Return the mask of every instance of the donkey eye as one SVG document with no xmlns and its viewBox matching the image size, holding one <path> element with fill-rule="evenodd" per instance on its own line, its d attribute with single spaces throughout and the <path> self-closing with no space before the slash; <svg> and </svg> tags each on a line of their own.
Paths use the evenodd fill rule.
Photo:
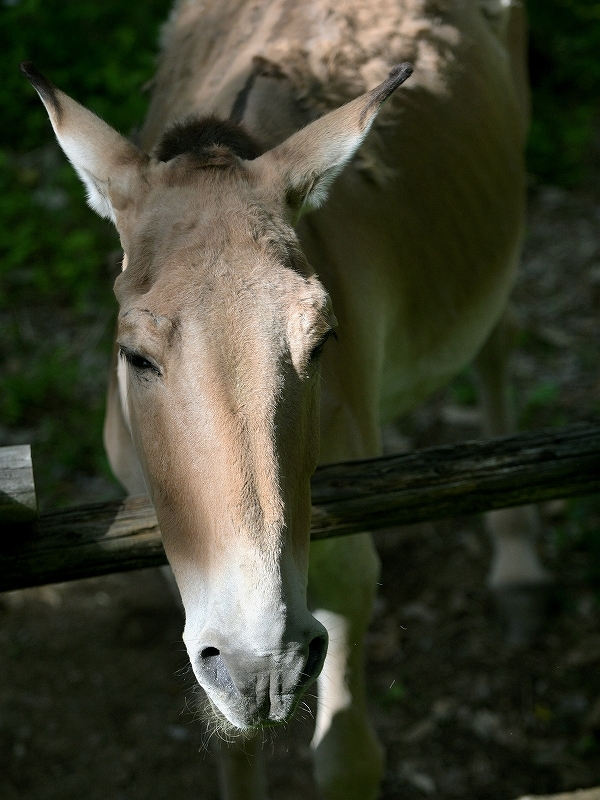
<svg viewBox="0 0 600 800">
<path fill-rule="evenodd" d="M 332 337 L 337 340 L 337 336 L 334 330 L 329 330 L 321 339 L 318 343 L 313 349 L 310 357 L 312 361 L 316 361 L 321 355 L 325 344 L 330 337 Z"/>
<path fill-rule="evenodd" d="M 157 375 L 160 375 L 160 371 L 156 365 L 146 358 L 138 353 L 121 347 L 120 350 L 120 354 L 135 370 L 142 372 L 151 372 Z"/>
</svg>

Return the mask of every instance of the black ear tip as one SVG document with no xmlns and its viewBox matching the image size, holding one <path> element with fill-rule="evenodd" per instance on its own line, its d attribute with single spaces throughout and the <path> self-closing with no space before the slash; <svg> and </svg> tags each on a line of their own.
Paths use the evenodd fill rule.
<svg viewBox="0 0 600 800">
<path fill-rule="evenodd" d="M 49 103 L 53 106 L 56 113 L 60 115 L 60 106 L 57 95 L 57 90 L 50 80 L 43 75 L 31 61 L 23 61 L 20 65 L 20 71 L 30 82 L 39 94 L 45 104 Z"/>
<path fill-rule="evenodd" d="M 41 75 L 33 63 L 33 62 L 27 60 L 22 62 L 19 67 L 20 71 L 24 77 L 26 77 L 29 81 L 33 83 L 36 78 L 42 77 Z"/>
<path fill-rule="evenodd" d="M 413 68 L 412 64 L 408 62 L 404 62 L 393 67 L 389 75 L 389 80 L 394 83 L 396 88 L 408 78 L 413 72 Z"/>
<path fill-rule="evenodd" d="M 19 68 L 21 72 L 32 84 L 35 88 L 39 91 L 45 88 L 48 91 L 55 88 L 50 80 L 41 72 L 37 68 L 32 61 L 22 61 Z"/>
<path fill-rule="evenodd" d="M 413 66 L 408 62 L 404 62 L 393 67 L 388 76 L 381 84 L 372 91 L 371 96 L 371 100 L 366 109 L 367 113 L 373 106 L 373 104 L 380 105 L 413 73 Z"/>
</svg>

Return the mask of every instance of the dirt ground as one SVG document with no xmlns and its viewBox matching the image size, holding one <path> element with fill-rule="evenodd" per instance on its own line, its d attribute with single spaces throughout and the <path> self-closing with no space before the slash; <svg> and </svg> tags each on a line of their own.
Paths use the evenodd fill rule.
<svg viewBox="0 0 600 800">
<path fill-rule="evenodd" d="M 548 625 L 534 645 L 517 651 L 506 648 L 494 623 L 484 580 L 491 551 L 480 518 L 471 517 L 384 532 L 376 536 L 382 560 L 381 590 L 369 636 L 368 683 L 372 718 L 387 751 L 387 768 L 381 796 L 383 800 L 418 798 L 503 800 L 600 784 L 600 572 L 583 532 L 600 528 L 600 502 L 588 500 L 567 504 L 557 501 L 542 507 L 541 553 L 555 580 Z M 0 595 L 0 800 L 217 800 L 217 777 L 206 735 L 195 715 L 195 690 L 180 636 L 183 621 L 160 572 L 150 570 Z M 600 409 L 600 205 L 590 198 L 547 188 L 533 194 L 524 266 L 513 298 L 522 329 L 515 358 L 516 393 L 523 427 L 540 427 L 596 417 Z M 477 414 L 467 373 L 387 434 L 399 449 L 477 437 Z M 309 800 L 315 796 L 309 761 L 310 719 L 308 715 L 295 720 L 288 730 L 270 734 L 266 746 L 272 800 Z"/>
</svg>

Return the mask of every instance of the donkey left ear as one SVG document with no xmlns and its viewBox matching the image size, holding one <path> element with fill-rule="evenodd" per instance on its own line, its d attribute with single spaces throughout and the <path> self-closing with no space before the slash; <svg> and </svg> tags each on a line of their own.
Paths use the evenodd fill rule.
<svg viewBox="0 0 600 800">
<path fill-rule="evenodd" d="M 411 75 L 413 70 L 411 64 L 405 63 L 393 68 L 387 79 L 374 89 L 311 123 L 291 136 L 282 143 L 253 161 L 246 162 L 246 167 L 268 182 L 274 181 L 283 188 L 292 212 L 297 216 L 301 211 L 317 207 L 326 199 L 330 185 L 342 169 L 352 158 L 366 137 L 384 101 Z"/>
<path fill-rule="evenodd" d="M 58 89 L 30 62 L 23 62 L 20 66 L 21 72 L 33 85 L 45 106 L 59 143 L 85 185 L 89 205 L 101 216 L 116 221 L 115 212 L 124 207 L 131 197 L 139 172 L 139 168 L 149 161 L 148 157 L 101 119 Z"/>
</svg>

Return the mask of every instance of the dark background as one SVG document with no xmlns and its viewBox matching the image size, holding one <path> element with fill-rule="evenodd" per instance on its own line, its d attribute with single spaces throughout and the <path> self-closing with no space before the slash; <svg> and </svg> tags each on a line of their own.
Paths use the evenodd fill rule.
<svg viewBox="0 0 600 800">
<path fill-rule="evenodd" d="M 600 784 L 600 501 L 594 497 L 543 505 L 540 551 L 554 578 L 549 623 L 538 640 L 520 651 L 507 650 L 494 624 L 484 582 L 490 553 L 480 519 L 472 517 L 384 533 L 376 537 L 384 565 L 380 598 L 369 637 L 368 687 L 373 719 L 389 753 L 383 797 L 500 800 Z M 127 135 L 143 120 L 148 97 L 142 87 L 152 78 L 159 29 L 171 1 L 60 3 L 55 0 L 3 0 L 0 9 L 0 445 L 31 442 L 41 509 L 118 496 L 123 492 L 111 476 L 100 439 L 115 312 L 112 285 L 120 264 L 115 231 L 88 209 L 79 180 L 59 150 L 39 98 L 18 72 L 19 61 L 30 58 L 62 87 Z M 0 798 L 10 800 L 143 800 L 217 798 L 214 764 L 203 753 L 209 740 L 195 720 L 195 696 L 180 638 L 181 618 L 159 574 L 154 570 L 0 595 Z M 515 395 L 521 429 L 554 426 L 600 417 L 600 3 L 593 0 L 528 0 L 533 117 L 528 148 L 529 216 L 522 269 L 512 298 L 521 326 L 514 357 Z M 392 448 L 419 447 L 479 436 L 476 398 L 469 369 L 446 389 L 385 433 Z M 268 742 L 270 780 L 276 800 L 308 800 L 314 796 L 308 766 L 309 717 Z"/>
</svg>

